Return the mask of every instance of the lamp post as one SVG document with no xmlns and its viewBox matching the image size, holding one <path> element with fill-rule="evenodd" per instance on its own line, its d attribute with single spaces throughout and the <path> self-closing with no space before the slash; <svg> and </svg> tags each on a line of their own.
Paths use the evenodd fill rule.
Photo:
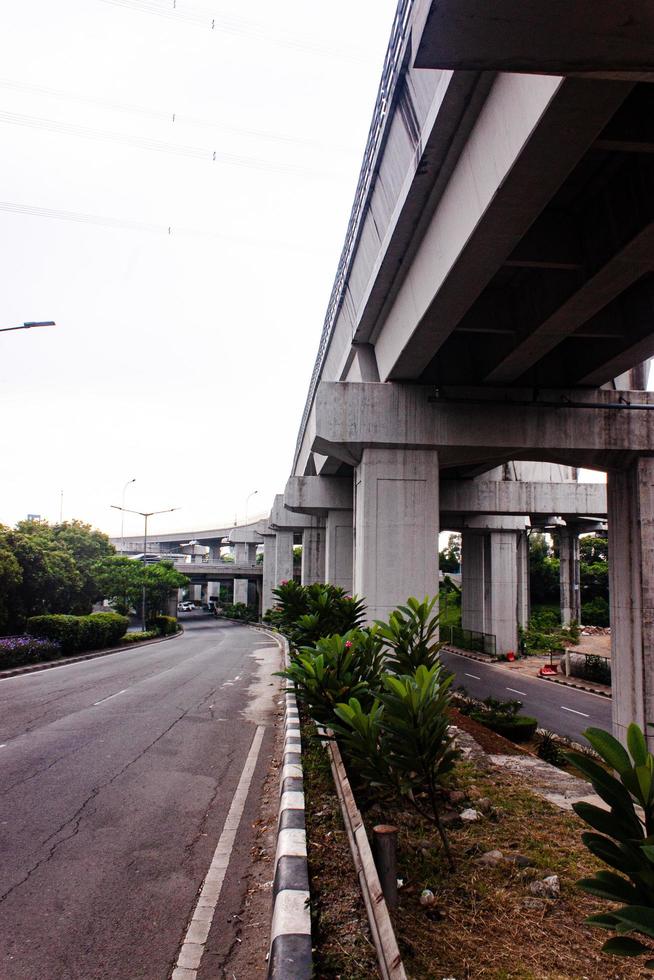
<svg viewBox="0 0 654 980">
<path fill-rule="evenodd" d="M 147 560 L 147 532 L 148 518 L 157 515 L 164 513 L 168 513 L 180 509 L 177 507 L 170 508 L 154 512 L 141 512 L 114 505 L 110 505 L 114 509 L 118 509 L 124 512 L 136 514 L 144 518 L 144 550 L 143 559 L 144 573 Z M 146 631 L 146 594 L 145 577 L 142 588 L 142 631 Z"/>
<path fill-rule="evenodd" d="M 247 526 L 248 520 L 248 509 L 249 501 L 251 497 L 257 494 L 259 490 L 255 490 L 250 493 L 246 499 L 245 512 L 245 526 Z"/>
<path fill-rule="evenodd" d="M 126 489 L 137 480 L 134 478 L 128 481 L 127 481 L 122 491 L 121 505 L 121 509 L 123 513 L 121 516 L 121 549 L 124 554 L 125 551 L 124 526 L 124 510 L 125 498 Z"/>
<path fill-rule="evenodd" d="M 55 321 L 29 321 L 20 325 L 8 328 L 0 328 L 0 332 L 8 332 L 39 327 L 44 327 L 56 325 Z"/>
</svg>

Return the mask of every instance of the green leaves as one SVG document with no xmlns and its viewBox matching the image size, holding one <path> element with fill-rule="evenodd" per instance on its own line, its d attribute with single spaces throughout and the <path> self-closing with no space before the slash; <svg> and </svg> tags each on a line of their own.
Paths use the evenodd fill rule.
<svg viewBox="0 0 654 980">
<path fill-rule="evenodd" d="M 582 840 L 591 852 L 620 874 L 609 871 L 599 871 L 594 877 L 583 879 L 577 883 L 584 891 L 613 902 L 625 903 L 620 909 L 590 917 L 587 922 L 600 928 L 611 929 L 620 934 L 604 943 L 603 951 L 618 956 L 634 956 L 652 952 L 652 948 L 625 934 L 634 932 L 654 940 L 654 849 L 652 835 L 654 824 L 654 756 L 649 752 L 643 731 L 634 723 L 628 727 L 626 739 L 628 751 L 609 733 L 592 727 L 584 733 L 588 741 L 613 772 L 608 772 L 599 764 L 578 753 L 568 753 L 567 757 L 583 775 L 590 779 L 595 791 L 610 807 L 608 811 L 588 803 L 581 802 L 574 805 L 574 811 L 597 833 L 582 833 Z"/>
<path fill-rule="evenodd" d="M 432 667 L 437 663 L 440 644 L 437 639 L 439 614 L 431 615 L 439 596 L 430 599 L 426 598 L 420 603 L 414 596 L 407 599 L 406 605 L 400 606 L 390 614 L 388 622 L 376 621 L 380 636 L 389 648 L 388 668 L 398 674 L 411 674 L 420 666 Z"/>
<path fill-rule="evenodd" d="M 268 620 L 287 636 L 292 645 L 296 647 L 315 645 L 320 639 L 337 634 L 341 635 L 362 625 L 365 609 L 363 601 L 347 595 L 344 589 L 330 584 L 315 584 L 303 586 L 293 580 L 283 584 L 273 591 L 276 601 L 276 607 L 266 615 Z"/>
</svg>

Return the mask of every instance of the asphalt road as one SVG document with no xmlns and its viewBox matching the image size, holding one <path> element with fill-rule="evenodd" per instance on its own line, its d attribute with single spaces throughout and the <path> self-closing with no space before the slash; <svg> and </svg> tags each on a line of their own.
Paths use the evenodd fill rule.
<svg viewBox="0 0 654 980">
<path fill-rule="evenodd" d="M 218 622 L 204 615 L 188 614 L 183 637 L 86 662 L 0 680 L 0 973 L 1 980 L 165 980 L 169 977 L 258 726 L 265 726 L 260 754 L 211 933 L 213 962 L 218 966 L 232 939 L 227 922 L 240 908 L 260 785 L 271 762 L 275 686 L 269 674 L 279 667 L 279 655 L 268 638 L 251 628 Z"/>
<path fill-rule="evenodd" d="M 455 686 L 463 685 L 471 696 L 482 699 L 491 696 L 502 699 L 513 699 L 522 701 L 524 713 L 537 718 L 540 727 L 571 738 L 582 744 L 587 744 L 582 736 L 585 729 L 596 726 L 611 731 L 611 701 L 601 696 L 528 676 L 523 672 L 496 665 L 488 665 L 454 653 L 441 651 L 441 659 L 455 674 Z"/>
</svg>

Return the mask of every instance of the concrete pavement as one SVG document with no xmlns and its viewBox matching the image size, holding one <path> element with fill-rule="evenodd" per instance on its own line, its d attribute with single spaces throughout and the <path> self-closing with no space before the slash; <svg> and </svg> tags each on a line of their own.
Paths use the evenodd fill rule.
<svg viewBox="0 0 654 980">
<path fill-rule="evenodd" d="M 590 726 L 611 730 L 611 701 L 588 692 L 556 685 L 498 665 L 490 666 L 456 653 L 441 651 L 441 658 L 444 664 L 456 674 L 455 686 L 463 685 L 471 696 L 480 699 L 490 696 L 506 700 L 510 699 L 521 700 L 524 713 L 536 717 L 540 727 L 571 738 L 586 745 L 582 732 Z"/>
<path fill-rule="evenodd" d="M 279 666 L 279 653 L 270 640 L 258 631 L 190 613 L 184 635 L 177 640 L 103 658 L 0 681 L 0 849 L 0 975 L 5 980 L 92 980 L 169 978 L 258 728 L 263 736 L 212 929 L 214 963 L 221 959 L 221 924 L 239 909 L 249 857 L 250 827 L 258 806 L 258 791 L 272 756 L 275 684 L 269 674 Z"/>
</svg>

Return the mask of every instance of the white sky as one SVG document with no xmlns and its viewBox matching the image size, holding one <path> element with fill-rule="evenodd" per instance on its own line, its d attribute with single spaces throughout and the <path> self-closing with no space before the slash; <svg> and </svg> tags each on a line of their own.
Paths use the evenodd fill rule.
<svg viewBox="0 0 654 980">
<path fill-rule="evenodd" d="M 22 0 L 0 5 L 0 147 L 3 177 L 0 205 L 2 286 L 0 326 L 53 318 L 58 326 L 0 336 L 1 466 L 0 523 L 12 524 L 32 512 L 57 521 L 63 489 L 63 518 L 79 517 L 114 535 L 120 532 L 120 514 L 108 505 L 120 504 L 123 485 L 134 476 L 125 506 L 151 510 L 179 505 L 181 511 L 153 519 L 151 530 L 199 529 L 242 518 L 250 491 L 249 518 L 269 511 L 274 493 L 284 489 L 329 294 L 345 232 L 396 0 L 249 0 L 176 0 L 131 0 Z M 127 515 L 124 533 L 139 533 L 143 520 Z M 40 209 L 74 213 L 81 221 L 45 216 Z M 115 228 L 85 219 L 89 215 L 118 222 Z"/>
</svg>

